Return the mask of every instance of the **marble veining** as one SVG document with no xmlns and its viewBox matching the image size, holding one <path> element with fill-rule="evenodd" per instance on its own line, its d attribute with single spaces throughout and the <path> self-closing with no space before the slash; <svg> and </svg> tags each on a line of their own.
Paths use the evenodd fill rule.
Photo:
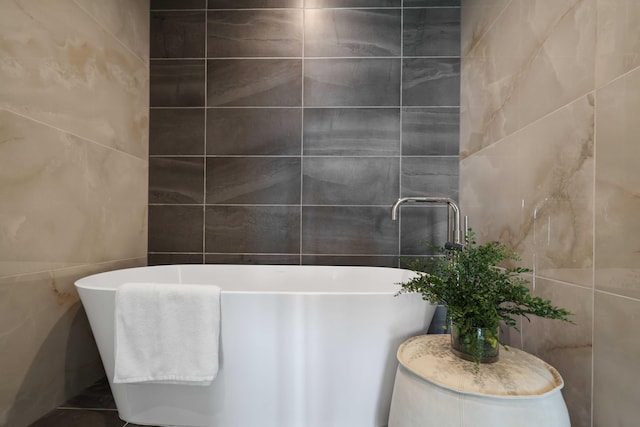
<svg viewBox="0 0 640 427">
<path fill-rule="evenodd" d="M 81 0 L 62 0 L 52 1 L 23 0 L 0 2 L 0 200 L 0 348 L 9 350 L 0 353 L 0 425 L 25 427 L 104 374 L 86 318 L 73 287 L 73 280 L 85 275 L 111 269 L 145 265 L 147 248 L 147 177 L 149 97 L 149 4 L 148 0 L 96 2 Z"/>
<path fill-rule="evenodd" d="M 4 201 L 0 206 L 0 257 L 3 266 L 0 276 L 10 275 L 109 260 L 113 253 L 120 252 L 124 259 L 144 255 L 146 235 L 146 207 L 138 201 L 145 199 L 147 166 L 145 161 L 90 142 L 6 111 L 0 111 L 0 168 L 2 175 L 0 182 L 0 197 Z"/>
<path fill-rule="evenodd" d="M 532 268 L 532 294 L 547 297 L 575 312 L 576 325 L 552 324 L 548 319 L 535 319 L 522 325 L 521 334 L 511 335 L 512 342 L 522 342 L 525 349 L 551 361 L 561 372 L 567 384 L 563 391 L 573 426 L 634 425 L 638 411 L 632 402 L 638 391 L 639 377 L 630 367 L 640 354 L 630 343 L 628 329 L 637 327 L 633 314 L 639 311 L 637 220 L 637 142 L 640 80 L 638 76 L 640 3 L 626 0 L 571 0 L 552 2 L 515 0 L 469 1 L 462 5 L 461 196 L 462 208 L 482 240 L 500 239 L 511 244 L 523 257 L 523 264 Z"/>
<path fill-rule="evenodd" d="M 147 64 L 125 47 L 107 31 L 99 27 L 71 0 L 42 3 L 33 1 L 17 2 L 2 2 L 0 9 L 0 23 L 3 29 L 0 39 L 0 49 L 3 53 L 0 62 L 0 107 L 4 108 L 71 132 L 80 136 L 143 158 L 147 156 L 148 94 L 149 86 Z M 117 110 L 112 105 L 121 105 Z M 93 101 L 87 105 L 87 98 Z"/>
<path fill-rule="evenodd" d="M 98 2 L 90 0 L 72 0 L 89 14 L 109 32 L 112 34 L 146 63 L 148 62 L 149 56 L 149 30 L 150 22 L 149 18 L 150 0 L 112 0 L 109 2 Z"/>
<path fill-rule="evenodd" d="M 592 197 L 588 189 L 592 184 L 594 169 L 593 151 L 594 147 L 593 129 L 594 109 L 592 97 L 586 96 L 508 137 L 493 146 L 461 161 L 461 200 L 472 224 L 482 240 L 487 236 L 498 236 L 510 242 L 523 258 L 523 264 L 550 278 L 567 279 L 567 272 L 584 285 L 592 286 L 592 279 L 586 270 L 592 268 Z M 487 201 L 500 208 L 490 212 L 482 208 Z M 483 178 L 472 182 L 469 177 L 482 174 Z M 514 176 L 513 180 L 505 183 L 504 176 Z M 492 191 L 499 185 L 501 192 Z M 586 274 L 574 274 L 582 270 Z"/>
<path fill-rule="evenodd" d="M 589 24 L 595 20 L 595 0 L 574 0 L 558 4 L 555 12 L 543 13 L 526 2 L 513 1 L 501 15 L 499 20 L 474 46 L 468 54 L 469 61 L 463 67 L 465 94 L 462 125 L 463 141 L 461 153 L 466 156 L 500 139 L 581 95 L 587 93 L 593 86 L 595 33 L 594 26 Z M 514 33 L 497 40 L 499 31 Z M 570 44 L 574 50 L 569 57 L 564 52 Z M 465 83 L 479 79 L 485 81 L 483 85 Z M 486 104 L 478 97 L 488 98 L 492 101 Z M 513 21 L 522 22 L 522 26 L 512 25 Z M 503 49 L 515 54 L 504 55 Z M 549 96 L 542 96 L 541 91 L 545 91 Z"/>
</svg>

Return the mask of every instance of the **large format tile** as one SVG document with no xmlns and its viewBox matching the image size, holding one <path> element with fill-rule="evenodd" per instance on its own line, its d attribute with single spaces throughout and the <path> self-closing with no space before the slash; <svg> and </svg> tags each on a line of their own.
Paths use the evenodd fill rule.
<svg viewBox="0 0 640 427">
<path fill-rule="evenodd" d="M 201 107 L 205 105 L 205 60 L 152 60 L 150 67 L 150 107 Z"/>
<path fill-rule="evenodd" d="M 205 254 L 205 264 L 217 264 L 268 265 L 300 265 L 300 256 L 296 254 L 277 254 L 273 255 L 261 254 Z"/>
<path fill-rule="evenodd" d="M 322 206 L 308 206 L 303 208 L 303 222 L 302 226 L 303 254 L 333 254 L 340 255 L 344 254 L 363 255 L 385 255 L 396 254 L 398 249 L 398 231 L 397 224 L 391 220 L 389 207 L 356 207 Z"/>
<path fill-rule="evenodd" d="M 517 104 L 513 102 L 514 94 L 514 87 L 512 83 L 517 73 L 517 66 L 521 60 L 517 57 L 464 57 L 461 71 L 460 130 L 460 152 L 462 157 L 467 157 L 499 141 L 511 133 L 517 126 L 514 121 L 517 117 Z"/>
<path fill-rule="evenodd" d="M 305 0 L 305 8 L 327 8 L 342 7 L 347 8 L 370 7 L 401 7 L 401 0 Z"/>
<path fill-rule="evenodd" d="M 500 237 L 516 249 L 523 258 L 524 265 L 531 268 L 535 266 L 537 275 L 592 287 L 593 245 L 593 191 L 594 158 L 593 122 L 594 109 L 592 96 L 581 98 L 507 138 L 462 161 L 461 166 L 461 198 L 464 202 L 464 209 L 481 240 L 487 236 Z"/>
<path fill-rule="evenodd" d="M 0 413 L 0 424 L 8 426 L 27 426 L 58 404 L 74 396 L 103 376 L 104 372 L 84 311 L 81 307 L 74 285 L 75 281 L 88 275 L 115 269 L 146 265 L 146 257 L 137 259 L 89 265 L 40 273 L 23 275 L 0 279 L 0 347 L 11 351 L 0 352 Z"/>
<path fill-rule="evenodd" d="M 253 253 L 298 254 L 300 249 L 300 207 L 293 206 L 206 206 L 206 253 Z"/>
<path fill-rule="evenodd" d="M 241 9 L 280 8 L 299 8 L 303 6 L 303 0 L 208 0 L 208 9 Z"/>
<path fill-rule="evenodd" d="M 400 101 L 400 59 L 363 58 L 361 59 L 306 59 L 304 70 L 304 101 L 306 106 L 398 106 Z"/>
<path fill-rule="evenodd" d="M 448 207 L 436 204 L 417 204 L 414 206 L 409 206 L 405 205 L 400 208 L 400 252 L 401 256 L 433 255 L 438 253 L 434 250 L 434 246 L 443 247 L 445 243 L 451 240 L 448 234 Z"/>
<path fill-rule="evenodd" d="M 463 151 L 473 152 L 496 141 L 537 120 L 545 115 L 590 92 L 594 86 L 596 0 L 564 0 L 540 7 L 541 1 L 513 1 L 501 10 L 502 5 L 496 5 L 495 12 L 499 12 L 499 16 L 479 39 L 475 41 L 466 58 L 461 85 L 465 94 L 462 138 Z"/>
<path fill-rule="evenodd" d="M 150 54 L 151 58 L 205 58 L 205 35 L 206 15 L 204 11 L 159 11 L 157 12 L 151 12 L 151 24 L 150 32 L 151 36 L 150 45 Z"/>
<path fill-rule="evenodd" d="M 596 156 L 595 217 L 596 230 L 595 241 L 595 276 L 598 289 L 640 299 L 640 256 L 638 252 L 640 229 L 640 219 L 635 214 L 640 208 L 638 193 L 640 150 L 637 143 L 637 136 L 640 131 L 640 123 L 637 118 L 640 113 L 640 71 L 634 71 L 597 91 L 596 120 L 596 138 L 598 151 Z"/>
<path fill-rule="evenodd" d="M 522 237 L 527 232 L 522 232 L 521 228 L 531 227 L 523 220 L 522 207 L 522 200 L 519 196 L 518 169 L 519 163 L 517 138 L 511 137 L 490 146 L 460 161 L 460 201 L 462 214 L 469 218 L 469 226 L 473 228 L 481 242 L 488 237 L 492 239 L 505 239 L 514 249 L 519 250 Z M 533 260 L 526 259 L 526 265 L 531 267 Z"/>
<path fill-rule="evenodd" d="M 403 0 L 403 6 L 406 7 L 459 7 L 461 4 L 461 0 Z M 486 2 L 488 0 L 481 0 Z"/>
<path fill-rule="evenodd" d="M 205 108 L 190 108 L 186 109 L 178 108 L 152 108 L 150 112 L 149 147 L 149 155 L 204 155 L 205 121 Z"/>
<path fill-rule="evenodd" d="M 402 197 L 417 196 L 449 197 L 455 200 L 458 199 L 459 160 L 457 156 L 429 156 L 425 157 L 404 157 L 402 160 L 401 181 L 402 179 Z"/>
<path fill-rule="evenodd" d="M 513 0 L 466 0 L 464 7 L 461 8 L 461 53 L 465 56 L 477 54 L 482 39 L 492 27 L 503 11 Z M 424 0 L 405 0 L 405 7 L 415 1 L 419 2 Z M 460 3 L 460 0 L 451 0 L 456 2 Z"/>
<path fill-rule="evenodd" d="M 399 161 L 397 157 L 372 157 L 368 158 L 346 157 L 305 157 L 303 163 L 303 203 L 315 205 L 362 205 L 385 204 L 390 203 L 398 198 L 399 184 Z"/>
<path fill-rule="evenodd" d="M 5 108 L 83 137 L 143 158 L 147 156 L 148 96 L 149 84 L 147 63 L 130 51 L 107 31 L 96 27 L 96 22 L 71 0 L 44 2 L 28 0 L 19 3 L 6 1 L 0 3 L 0 39 L 2 44 L 3 60 L 0 66 L 0 108 Z"/>
<path fill-rule="evenodd" d="M 400 109 L 374 108 L 306 108 L 304 112 L 304 139 L 303 146 L 305 155 L 358 156 L 391 156 L 399 154 L 400 136 Z"/>
<path fill-rule="evenodd" d="M 522 33 L 528 35 L 522 38 L 522 48 L 527 54 L 527 61 L 519 71 L 516 83 L 518 107 L 517 123 L 519 128 L 536 120 L 550 112 L 593 90 L 594 82 L 596 31 L 596 0 L 562 0 L 554 3 L 553 7 L 540 7 L 541 1 L 522 2 L 522 23 L 527 29 Z"/>
<path fill-rule="evenodd" d="M 348 266 L 359 266 L 382 267 L 398 267 L 398 256 L 384 256 L 368 255 L 364 256 L 356 255 L 345 255 L 341 256 L 335 255 L 302 255 L 302 265 L 322 265 L 337 266 L 341 265 Z"/>
<path fill-rule="evenodd" d="M 151 10 L 177 10 L 206 9 L 207 5 L 207 0 L 182 0 L 178 1 L 174 0 L 150 0 L 150 6 Z M 211 3 L 214 3 L 215 0 L 212 0 Z"/>
<path fill-rule="evenodd" d="M 458 108 L 403 108 L 402 113 L 402 155 L 459 155 L 459 130 L 460 116 Z"/>
<path fill-rule="evenodd" d="M 403 60 L 402 69 L 402 106 L 460 106 L 460 59 L 454 58 L 411 58 Z"/>
<path fill-rule="evenodd" d="M 627 72 L 632 70 L 640 65 L 640 51 L 639 47 L 640 37 L 640 3 L 633 0 L 597 0 L 597 25 L 598 37 L 597 41 L 595 82 L 596 87 L 600 87 Z"/>
<path fill-rule="evenodd" d="M 96 20 L 103 27 L 143 60 L 148 62 L 149 56 L 149 30 L 150 24 L 149 13 L 150 7 L 149 0 L 114 0 L 107 2 L 98 2 L 91 0 L 73 0 Z"/>
<path fill-rule="evenodd" d="M 589 289 L 537 277 L 531 295 L 551 300 L 553 305 L 565 308 L 575 314 L 570 317 L 574 324 L 532 316 L 530 322 L 523 320 L 522 333 L 524 350 L 539 357 L 556 368 L 564 379 L 565 385 L 562 392 L 569 411 L 572 426 L 590 426 L 591 409 L 592 359 L 593 291 Z"/>
<path fill-rule="evenodd" d="M 98 145 L 14 114 L 0 111 L 0 161 L 0 219 L 0 260 L 0 277 L 87 263 L 145 256 L 146 233 L 147 164 L 144 160 Z"/>
<path fill-rule="evenodd" d="M 634 426 L 638 419 L 638 402 L 637 397 L 640 393 L 640 373 L 637 368 L 640 364 L 640 343 L 635 332 L 640 326 L 640 301 L 595 291 L 594 353 L 593 427 L 618 426 Z"/>
<path fill-rule="evenodd" d="M 293 9 L 269 10 L 252 9 L 254 10 L 237 10 L 209 11 L 207 17 L 207 57 L 212 58 L 235 57 L 300 57 L 302 53 L 302 11 Z"/>
<path fill-rule="evenodd" d="M 517 82 L 526 63 L 528 53 L 522 47 L 523 30 L 528 27 L 521 25 L 521 1 L 501 0 L 479 1 L 474 0 L 466 2 L 462 10 L 462 32 L 464 61 L 461 71 L 461 152 L 466 156 L 494 143 L 512 132 L 517 126 Z"/>
<path fill-rule="evenodd" d="M 401 18 L 399 9 L 306 9 L 305 14 L 305 21 L 304 52 L 306 57 L 354 57 L 385 56 L 399 56 L 401 43 Z"/>
<path fill-rule="evenodd" d="M 204 264 L 204 257 L 202 253 L 150 253 L 148 256 L 148 266 L 161 265 L 188 264 Z"/>
<path fill-rule="evenodd" d="M 207 70 L 207 106 L 301 106 L 302 66 L 302 61 L 298 59 L 219 59 L 208 61 Z"/>
<path fill-rule="evenodd" d="M 426 8 L 422 9 L 403 9 L 403 56 L 451 56 L 456 57 L 460 56 L 460 8 Z"/>
<path fill-rule="evenodd" d="M 300 158 L 292 157 L 216 157 L 207 159 L 207 187 L 206 204 L 299 204 L 300 198 L 301 163 Z"/>
<path fill-rule="evenodd" d="M 195 204 L 204 203 L 204 158 L 178 157 L 151 157 L 149 163 L 149 203 L 156 204 Z"/>
<path fill-rule="evenodd" d="M 207 110 L 207 155 L 299 155 L 301 151 L 302 108 L 214 108 Z"/>
<path fill-rule="evenodd" d="M 592 96 L 585 96 L 555 112 L 518 133 L 519 165 L 518 172 L 519 194 L 513 196 L 525 201 L 522 211 L 528 228 L 521 230 L 527 233 L 530 244 L 520 248 L 523 256 L 527 253 L 535 254 L 536 275 L 592 287 L 593 249 L 593 194 L 594 164 L 594 108 Z"/>
<path fill-rule="evenodd" d="M 149 252 L 202 252 L 203 248 L 203 229 L 204 225 L 203 212 L 203 206 L 159 205 L 149 205 Z"/>
</svg>

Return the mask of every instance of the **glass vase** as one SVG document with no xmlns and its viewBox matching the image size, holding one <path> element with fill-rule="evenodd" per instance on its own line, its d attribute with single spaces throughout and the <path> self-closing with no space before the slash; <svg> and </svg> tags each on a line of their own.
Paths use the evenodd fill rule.
<svg viewBox="0 0 640 427">
<path fill-rule="evenodd" d="M 473 328 L 465 334 L 461 333 L 460 327 L 453 323 L 451 325 L 451 351 L 460 358 L 478 363 L 492 363 L 497 361 L 499 357 L 498 328 Z"/>
</svg>

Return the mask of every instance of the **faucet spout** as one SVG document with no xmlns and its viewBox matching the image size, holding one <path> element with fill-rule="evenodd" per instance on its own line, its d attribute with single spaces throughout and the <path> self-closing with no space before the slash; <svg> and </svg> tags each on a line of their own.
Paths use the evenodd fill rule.
<svg viewBox="0 0 640 427">
<path fill-rule="evenodd" d="M 448 207 L 448 225 L 449 241 L 458 246 L 462 245 L 460 225 L 460 209 L 453 199 L 445 197 L 405 197 L 397 200 L 392 207 L 391 212 L 391 220 L 397 220 L 400 206 L 405 203 L 433 203 L 446 204 Z"/>
</svg>

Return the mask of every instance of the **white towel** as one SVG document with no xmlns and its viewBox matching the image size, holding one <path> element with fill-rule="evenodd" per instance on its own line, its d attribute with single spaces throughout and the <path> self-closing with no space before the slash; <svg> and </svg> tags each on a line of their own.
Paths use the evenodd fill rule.
<svg viewBox="0 0 640 427">
<path fill-rule="evenodd" d="M 115 341 L 115 364 L 114 383 L 161 382 L 198 385 L 208 385 L 216 377 L 218 370 L 219 337 L 220 325 L 220 287 L 211 285 L 142 283 L 125 283 L 116 290 Z"/>
</svg>

